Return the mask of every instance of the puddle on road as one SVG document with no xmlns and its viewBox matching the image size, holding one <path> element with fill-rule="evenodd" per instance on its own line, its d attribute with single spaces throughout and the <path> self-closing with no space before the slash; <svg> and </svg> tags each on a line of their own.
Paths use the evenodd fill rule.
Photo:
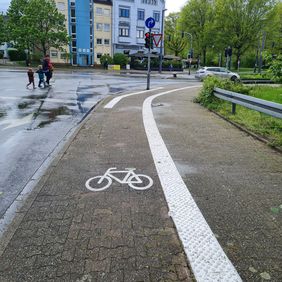
<svg viewBox="0 0 282 282">
<path fill-rule="evenodd" d="M 73 111 L 66 107 L 66 106 L 62 106 L 57 108 L 51 109 L 45 109 L 41 112 L 40 113 L 41 117 L 46 118 L 45 120 L 40 121 L 40 122 L 37 127 L 42 128 L 47 125 L 51 124 L 51 123 L 55 122 L 58 116 L 67 116 L 72 115 Z"/>
</svg>

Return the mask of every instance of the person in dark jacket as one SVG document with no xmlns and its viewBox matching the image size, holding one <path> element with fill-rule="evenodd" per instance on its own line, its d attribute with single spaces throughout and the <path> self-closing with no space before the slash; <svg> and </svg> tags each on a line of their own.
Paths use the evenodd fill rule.
<svg viewBox="0 0 282 282">
<path fill-rule="evenodd" d="M 44 73 L 45 73 L 46 78 L 46 82 L 47 86 L 49 86 L 49 82 L 52 76 L 52 74 L 49 67 L 51 63 L 50 61 L 50 57 L 47 53 L 47 56 L 46 54 L 43 60 L 42 68 Z"/>
<path fill-rule="evenodd" d="M 33 68 L 29 68 L 27 73 L 29 82 L 26 86 L 27 90 L 28 89 L 30 88 L 28 86 L 32 84 L 33 84 L 33 89 L 34 89 L 36 88 L 34 82 L 34 73 L 32 69 Z"/>
<path fill-rule="evenodd" d="M 43 87 L 45 88 L 44 74 L 41 64 L 40 66 L 39 64 L 38 69 L 36 72 L 38 75 L 39 80 L 38 87 L 41 87 L 41 83 L 43 83 Z"/>
</svg>

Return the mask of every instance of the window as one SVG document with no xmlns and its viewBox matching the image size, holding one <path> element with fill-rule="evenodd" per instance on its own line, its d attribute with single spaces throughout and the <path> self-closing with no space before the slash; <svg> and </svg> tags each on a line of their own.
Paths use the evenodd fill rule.
<svg viewBox="0 0 282 282">
<path fill-rule="evenodd" d="M 99 15 L 103 15 L 103 9 L 98 7 L 96 9 L 96 14 Z"/>
<path fill-rule="evenodd" d="M 104 9 L 104 15 L 106 16 L 110 16 L 110 9 Z"/>
<path fill-rule="evenodd" d="M 51 57 L 58 57 L 58 52 L 56 51 L 51 51 Z"/>
<path fill-rule="evenodd" d="M 97 45 L 102 45 L 102 39 L 97 38 L 96 43 L 97 41 Z"/>
<path fill-rule="evenodd" d="M 76 47 L 76 40 L 73 40 L 72 43 L 72 47 Z"/>
<path fill-rule="evenodd" d="M 101 23 L 97 23 L 96 25 L 96 29 L 100 31 L 104 30 L 103 29 L 103 24 Z"/>
<path fill-rule="evenodd" d="M 137 38 L 144 38 L 144 29 L 140 29 L 138 30 L 137 31 Z"/>
<path fill-rule="evenodd" d="M 110 40 L 108 39 L 104 39 L 104 44 L 106 45 L 110 45 Z"/>
<path fill-rule="evenodd" d="M 66 53 L 65 52 L 61 52 L 60 57 L 62 59 L 66 59 Z"/>
<path fill-rule="evenodd" d="M 102 56 L 102 54 L 101 53 L 97 53 L 97 57 L 99 60 Z"/>
<path fill-rule="evenodd" d="M 72 25 L 71 28 L 72 33 L 76 33 L 76 25 Z"/>
<path fill-rule="evenodd" d="M 143 10 L 138 10 L 138 20 L 144 20 L 145 18 L 145 11 Z"/>
<path fill-rule="evenodd" d="M 110 24 L 104 24 L 104 30 L 105 32 L 109 32 L 110 30 Z"/>
<path fill-rule="evenodd" d="M 71 17 L 75 17 L 75 9 L 72 8 L 71 11 Z"/>
<path fill-rule="evenodd" d="M 160 21 L 160 13 L 158 12 L 154 12 L 153 15 L 153 17 L 157 23 L 158 22 Z"/>
<path fill-rule="evenodd" d="M 125 27 L 121 27 L 123 28 L 119 28 L 119 36 L 125 37 L 129 37 L 129 28 Z"/>
<path fill-rule="evenodd" d="M 157 0 L 142 0 L 142 4 L 148 4 L 153 5 L 157 5 Z"/>
<path fill-rule="evenodd" d="M 129 8 L 120 8 L 119 11 L 119 17 L 129 18 L 130 16 L 130 12 Z"/>
</svg>

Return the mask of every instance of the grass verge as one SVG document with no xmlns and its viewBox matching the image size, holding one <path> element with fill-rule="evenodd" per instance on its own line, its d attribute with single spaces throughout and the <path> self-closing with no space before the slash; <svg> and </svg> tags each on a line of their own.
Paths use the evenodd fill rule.
<svg viewBox="0 0 282 282">
<path fill-rule="evenodd" d="M 200 94 L 196 99 L 196 102 L 198 102 L 204 106 L 218 113 L 234 123 L 268 140 L 268 145 L 282 149 L 282 119 L 274 118 L 265 114 L 237 105 L 235 116 L 231 112 L 231 103 L 216 98 L 213 94 L 213 88 L 217 87 L 240 93 L 250 95 L 262 99 L 282 104 L 282 86 L 275 87 L 265 86 L 253 86 L 249 87 L 236 83 L 232 83 L 212 77 L 205 80 L 204 82 L 204 86 Z"/>
</svg>

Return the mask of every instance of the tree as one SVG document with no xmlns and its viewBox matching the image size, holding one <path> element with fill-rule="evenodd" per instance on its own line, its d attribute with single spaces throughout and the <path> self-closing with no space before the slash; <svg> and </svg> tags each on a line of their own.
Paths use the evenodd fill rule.
<svg viewBox="0 0 282 282">
<path fill-rule="evenodd" d="M 179 17 L 179 13 L 170 13 L 165 19 L 165 31 L 166 37 L 164 43 L 165 41 L 165 49 L 173 52 L 175 56 L 178 56 L 184 49 L 186 45 L 186 39 L 181 37 L 181 31 L 177 29 L 177 24 Z"/>
<path fill-rule="evenodd" d="M 257 43 L 259 38 L 262 36 L 261 31 L 263 31 L 267 24 L 268 17 L 274 6 L 275 2 L 274 0 L 269 1 L 269 0 L 216 0 L 216 17 L 215 21 L 217 32 L 225 46 L 229 45 L 233 47 L 233 52 L 236 56 L 236 60 L 239 61 L 242 54 L 243 54 L 252 46 Z"/>
<path fill-rule="evenodd" d="M 6 29 L 5 24 L 4 17 L 1 13 L 0 15 L 0 44 L 4 43 L 6 40 L 6 31 L 5 33 Z"/>
<path fill-rule="evenodd" d="M 181 30 L 187 32 L 191 33 L 193 37 L 193 42 L 198 54 L 202 54 L 203 58 L 203 63 L 206 64 L 206 55 L 208 47 L 213 46 L 215 41 L 215 33 L 213 29 L 214 13 L 214 1 L 204 0 L 191 0 L 185 5 L 180 14 L 178 25 Z"/>
<path fill-rule="evenodd" d="M 39 49 L 44 55 L 52 47 L 59 49 L 68 44 L 69 40 L 65 24 L 65 19 L 64 15 L 58 12 L 54 0 L 12 0 L 10 7 L 8 10 L 9 22 L 8 26 L 11 34 L 11 39 L 15 41 L 17 45 L 29 50 L 32 46 L 33 49 Z"/>
</svg>

